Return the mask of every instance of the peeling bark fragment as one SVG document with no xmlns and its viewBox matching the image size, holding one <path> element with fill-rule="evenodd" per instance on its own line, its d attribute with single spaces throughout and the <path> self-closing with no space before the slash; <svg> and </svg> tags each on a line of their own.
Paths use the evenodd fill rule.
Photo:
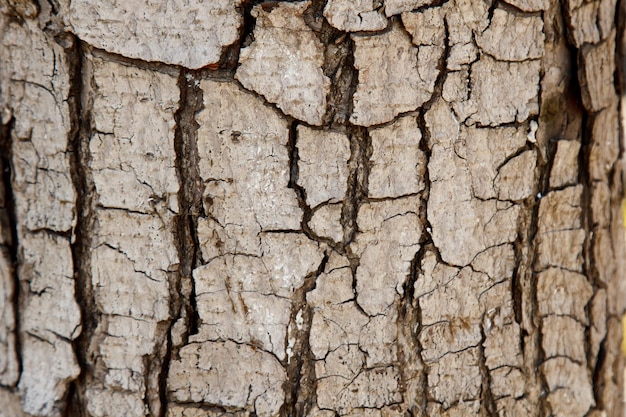
<svg viewBox="0 0 626 417">
<path fill-rule="evenodd" d="M 73 341 L 80 333 L 80 313 L 79 308 L 74 299 L 74 285 L 72 271 L 73 266 L 70 245 L 68 239 L 59 236 L 42 234 L 25 234 L 20 241 L 22 248 L 22 258 L 21 279 L 26 283 L 29 294 L 24 301 L 24 310 L 28 313 L 21 317 L 21 329 L 25 332 L 48 342 L 52 345 L 64 339 Z M 48 325 L 42 326 L 43 322 Z"/>
<path fill-rule="evenodd" d="M 584 45 L 579 52 L 579 60 L 578 77 L 580 84 L 583 104 L 588 111 L 592 112 L 596 112 L 605 108 L 613 104 L 616 100 L 616 93 L 614 83 L 614 74 L 613 64 L 615 61 L 615 35 L 614 33 L 605 41 L 596 45 Z"/>
<path fill-rule="evenodd" d="M 540 366 L 546 379 L 547 385 L 550 392 L 547 396 L 547 400 L 551 407 L 553 415 L 558 417 L 563 416 L 580 417 L 584 416 L 587 412 L 595 403 L 589 372 L 587 367 L 573 362 L 567 358 L 558 357 L 550 359 Z"/>
<path fill-rule="evenodd" d="M 582 227 L 582 215 L 581 200 L 583 189 L 583 185 L 579 185 L 551 192 L 541 199 L 539 206 L 538 225 L 539 234 L 554 232 L 565 230 L 577 229 Z"/>
<path fill-rule="evenodd" d="M 432 93 L 434 84 L 441 70 L 441 60 L 445 51 L 445 43 L 447 34 L 444 24 L 444 12 L 442 8 L 430 8 L 420 12 L 413 13 L 407 12 L 402 14 L 402 22 L 405 28 L 412 36 L 412 43 L 418 47 L 418 71 L 420 78 L 426 82 L 426 89 Z"/>
<path fill-rule="evenodd" d="M 314 207 L 324 202 L 341 202 L 345 197 L 348 179 L 348 161 L 350 157 L 350 145 L 348 137 L 343 133 L 317 131 L 304 126 L 298 126 L 296 145 L 298 149 L 298 167 L 299 171 L 298 184 L 303 187 L 306 193 L 306 202 L 310 207 Z"/>
<path fill-rule="evenodd" d="M 522 16 L 508 12 L 502 9 L 498 8 L 494 10 L 488 29 L 476 36 L 476 42 L 480 49 L 494 58 L 500 61 L 522 61 L 530 59 L 537 59 L 542 57 L 544 53 L 544 45 L 543 22 L 541 16 Z"/>
<path fill-rule="evenodd" d="M 340 30 L 350 32 L 383 30 L 387 25 L 387 19 L 380 11 L 382 1 L 378 0 L 329 0 L 324 9 L 324 16 L 332 26 Z"/>
<path fill-rule="evenodd" d="M 357 281 L 356 287 L 358 304 L 370 315 L 385 314 L 385 310 L 392 305 L 403 292 L 402 286 L 410 271 L 410 264 L 419 248 L 419 244 L 421 233 L 421 227 L 418 214 L 421 204 L 419 197 L 408 197 L 402 199 L 368 203 L 361 206 L 358 213 L 357 221 L 360 232 L 352 245 L 354 253 L 358 254 L 360 262 L 356 275 Z"/>
<path fill-rule="evenodd" d="M 582 186 L 575 186 L 552 192 L 542 198 L 539 207 L 538 228 L 537 237 L 539 244 L 538 258 L 535 266 L 535 270 L 541 270 L 549 266 L 561 267 L 574 271 L 582 271 L 582 246 L 585 239 L 585 232 L 582 228 L 582 213 L 581 204 Z"/>
<path fill-rule="evenodd" d="M 209 217 L 199 220 L 198 235 L 204 259 L 209 260 L 222 254 L 239 253 L 260 256 L 261 252 L 258 233 L 264 230 L 296 230 L 300 228 L 302 213 L 293 190 L 288 188 L 289 178 L 289 157 L 287 147 L 289 133 L 287 122 L 281 119 L 277 112 L 265 106 L 261 100 L 241 90 L 231 83 L 225 83 L 205 80 L 201 84 L 204 94 L 204 110 L 197 115 L 199 126 L 198 134 L 199 172 L 205 184 L 204 199 L 204 209 Z"/>
<path fill-rule="evenodd" d="M 411 34 L 413 44 L 417 46 L 429 45 L 443 48 L 445 44 L 445 28 L 444 23 L 445 9 L 438 7 L 428 8 L 420 12 L 404 12 L 401 16 L 404 28 Z"/>
<path fill-rule="evenodd" d="M 281 385 L 286 379 L 285 371 L 275 357 L 248 345 L 226 341 L 211 343 L 191 344 L 182 348 L 179 353 L 180 359 L 173 360 L 170 366 L 170 375 L 168 379 L 168 391 L 175 401 L 214 404 L 242 409 L 254 413 L 260 417 L 267 417 L 276 415 L 284 399 Z"/>
<path fill-rule="evenodd" d="M 147 411 L 149 391 L 155 389 L 147 377 L 151 360 L 157 360 L 159 347 L 165 340 L 164 327 L 159 325 L 170 320 L 169 276 L 179 261 L 172 233 L 174 218 L 178 210 L 178 182 L 174 165 L 174 113 L 178 105 L 179 94 L 175 77 L 90 58 L 93 69 L 93 123 L 95 130 L 89 143 L 91 156 L 90 165 L 96 189 L 95 229 L 92 239 L 91 272 L 95 303 L 102 318 L 94 333 L 90 348 L 95 380 L 86 383 L 87 408 L 93 416 L 104 416 L 120 412 L 128 416 L 143 416 Z M 120 403 L 120 410 L 110 408 L 114 403 Z"/>
<path fill-rule="evenodd" d="M 355 43 L 354 66 L 359 72 L 357 89 L 353 98 L 354 111 L 349 121 L 360 126 L 370 126 L 390 121 L 400 113 L 415 110 L 431 97 L 438 71 L 424 71 L 437 67 L 440 55 L 433 53 L 428 46 L 417 48 L 412 45 L 410 40 L 399 24 L 394 24 L 390 30 L 380 35 L 373 36 L 351 35 Z"/>
<path fill-rule="evenodd" d="M 543 316 L 554 315 L 560 315 L 572 317 L 582 323 L 587 323 L 587 319 L 585 311 L 585 307 L 593 294 L 593 288 L 584 275 L 558 268 L 549 268 L 537 275 L 537 301 L 539 309 L 539 313 Z"/>
<path fill-rule="evenodd" d="M 550 174 L 549 184 L 551 188 L 561 188 L 565 186 L 577 184 L 579 172 L 578 161 L 578 157 L 581 145 L 580 142 L 561 140 L 557 142 L 557 148 Z"/>
<path fill-rule="evenodd" d="M 66 153 L 70 122 L 69 108 L 66 101 L 69 94 L 69 65 L 62 48 L 52 41 L 52 44 L 30 19 L 23 27 L 14 22 L 8 24 L 4 31 L 2 41 L 3 45 L 2 56 L 3 61 L 12 63 L 2 78 L 2 97 L 0 104 L 15 120 L 12 131 L 13 141 L 13 154 L 19 156 L 13 161 L 13 190 L 16 201 L 15 211 L 20 214 L 22 227 L 32 231 L 42 229 L 63 232 L 70 231 L 74 224 L 74 206 L 75 194 L 69 173 L 69 158 Z M 35 48 L 39 53 L 33 55 Z"/>
<path fill-rule="evenodd" d="M 536 261 L 535 270 L 541 270 L 551 266 L 568 269 L 574 271 L 582 272 L 583 248 L 586 234 L 583 229 L 577 229 L 575 230 L 561 230 L 543 234 L 538 237 L 538 249 L 539 255 Z"/>
<path fill-rule="evenodd" d="M 578 321 L 570 317 L 553 315 L 542 319 L 542 325 L 541 329 L 542 333 L 542 348 L 546 358 L 551 358 L 559 356 L 563 356 L 568 358 L 577 363 L 585 363 L 586 359 L 585 344 L 585 327 Z"/>
<path fill-rule="evenodd" d="M 481 389 L 489 389 L 492 395 L 509 396 L 524 393 L 524 377 L 518 369 L 522 364 L 519 326 L 515 320 L 511 292 L 511 279 L 515 265 L 513 245 L 502 245 L 490 249 L 477 256 L 473 265 L 460 269 L 438 262 L 434 253 L 428 251 L 422 259 L 420 271 L 416 281 L 414 295 L 419 303 L 421 315 L 421 327 L 418 335 L 421 348 L 421 356 L 428 366 L 428 393 L 446 408 L 458 401 L 478 399 Z M 491 385 L 485 388 L 481 369 L 484 365 L 490 373 Z M 501 369 L 509 369 L 505 374 Z M 479 347 L 482 343 L 482 353 Z"/>
<path fill-rule="evenodd" d="M 239 8 L 242 0 L 223 0 L 206 2 L 201 0 L 183 1 L 179 0 L 162 3 L 147 1 L 124 1 L 106 0 L 93 3 L 87 0 L 61 0 L 61 14 L 72 32 L 81 39 L 98 48 L 132 58 L 184 66 L 190 68 L 199 68 L 218 62 L 224 48 L 238 40 L 240 27 L 243 23 L 243 17 Z"/>
<path fill-rule="evenodd" d="M 538 98 L 541 62 L 537 60 L 519 62 L 504 62 L 496 61 L 488 56 L 482 56 L 476 63 L 472 65 L 470 102 L 473 110 L 468 119 L 468 123 L 494 126 L 505 123 L 516 122 L 522 122 L 538 114 Z M 517 94 L 509 94 L 513 90 Z"/>
<path fill-rule="evenodd" d="M 326 108 L 326 100 L 330 87 L 330 80 L 324 75 L 322 68 L 324 61 L 324 48 L 313 32 L 306 24 L 302 15 L 311 2 L 281 3 L 267 11 L 262 5 L 253 7 L 252 16 L 256 18 L 256 25 L 254 31 L 254 42 L 249 46 L 241 50 L 238 69 L 235 76 L 245 88 L 252 90 L 264 96 L 269 102 L 274 103 L 287 114 L 313 125 L 321 125 Z"/>
<path fill-rule="evenodd" d="M 422 135 L 417 125 L 415 117 L 408 116 L 399 119 L 391 125 L 371 130 L 370 134 L 372 146 L 371 165 L 368 177 L 368 196 L 374 198 L 397 197 L 409 194 L 414 194 L 422 191 L 425 186 L 423 178 L 426 166 L 426 158 L 420 147 Z"/>
<path fill-rule="evenodd" d="M 15 215 L 16 242 L 11 242 L 19 255 L 17 269 L 12 271 L 3 256 L 1 287 L 9 289 L 7 297 L 15 297 L 13 291 L 18 290 L 18 296 L 2 309 L 13 309 L 16 302 L 19 309 L 19 330 L 15 328 L 13 313 L 3 315 L 2 327 L 7 326 L 0 345 L 4 352 L 0 374 L 0 381 L 11 386 L 18 382 L 17 390 L 24 413 L 39 416 L 58 416 L 64 410 L 68 384 L 80 373 L 71 342 L 81 333 L 80 311 L 74 298 L 73 263 L 69 237 L 75 224 L 75 191 L 71 179 L 68 137 L 71 133 L 69 100 L 70 92 L 69 63 L 64 50 L 41 31 L 34 20 L 10 21 L 0 20 L 2 33 L 0 55 L 2 62 L 11 63 L 0 73 L 0 107 L 3 113 L 2 124 L 9 125 L 3 146 L 9 153 L 5 159 L 11 165 L 3 168 L 10 172 L 13 211 Z M 19 347 L 16 341 L 15 330 L 19 332 Z M 3 292 L 0 303 L 4 304 L 6 296 Z M 17 362 L 17 348 L 22 362 Z M 13 281 L 17 275 L 19 283 Z M 17 374 L 21 364 L 21 375 Z"/>
<path fill-rule="evenodd" d="M 608 181 L 609 175 L 615 162 L 618 158 L 619 154 L 618 108 L 616 100 L 613 104 L 592 116 L 591 127 L 591 134 L 592 142 L 590 148 L 588 160 L 588 171 L 592 181 Z"/>
<path fill-rule="evenodd" d="M 59 415 L 59 409 L 66 391 L 67 380 L 76 378 L 80 372 L 72 346 L 57 336 L 52 341 L 44 340 L 26 334 L 22 340 L 22 371 L 18 387 L 23 410 L 30 415 L 39 415 L 43 416 L 54 415 Z M 45 370 L 42 365 L 42 360 L 45 360 Z"/>
<path fill-rule="evenodd" d="M 282 361 L 285 357 L 285 340 L 291 312 L 291 297 L 295 290 L 302 286 L 307 275 L 315 271 L 322 260 L 323 254 L 318 244 L 307 239 L 304 235 L 292 233 L 271 233 L 260 236 L 263 257 L 226 255 L 210 261 L 207 265 L 194 270 L 193 277 L 200 321 L 199 333 L 193 336 L 194 341 L 231 340 L 256 346 L 274 354 Z"/>
<path fill-rule="evenodd" d="M 517 206 L 493 200 L 484 201 L 476 199 L 472 190 L 472 175 L 468 165 L 473 162 L 463 154 L 466 149 L 459 140 L 459 125 L 448 106 L 442 101 L 438 101 L 425 116 L 426 123 L 432 143 L 432 152 L 428 167 L 431 182 L 430 195 L 428 202 L 428 219 L 432 227 L 432 237 L 444 261 L 460 266 L 468 265 L 477 254 L 490 247 L 514 241 L 517 235 L 517 217 L 520 210 Z M 478 135 L 477 141 L 483 133 L 477 130 L 467 130 L 462 137 L 465 143 L 473 142 L 473 135 Z"/>
<path fill-rule="evenodd" d="M 536 186 L 537 166 L 537 156 L 536 151 L 532 150 L 524 152 L 520 155 L 513 158 L 501 167 L 494 181 L 494 186 L 499 200 L 509 200 L 516 201 L 521 200 L 533 195 Z"/>
<path fill-rule="evenodd" d="M 106 100 L 98 100 L 94 102 L 93 112 L 98 116 L 94 118 L 94 126 L 97 132 L 92 139 L 90 145 L 93 160 L 91 164 L 94 181 L 98 194 L 98 202 L 102 207 L 153 213 L 164 211 L 176 212 L 178 208 L 177 192 L 178 182 L 174 165 L 173 135 L 174 121 L 172 116 L 178 105 L 179 95 L 172 78 L 153 72 L 142 71 L 117 64 L 95 61 L 96 69 L 95 88 L 106 96 Z M 163 137 L 159 135 L 138 134 L 137 123 L 143 114 L 151 114 L 150 127 L 156 132 L 169 132 L 169 146 L 163 146 Z M 157 105 L 152 100 L 158 96 L 160 100 Z M 168 83 L 168 89 L 161 89 L 164 83 Z M 112 86 L 119 86 L 119 90 L 114 90 Z"/>
<path fill-rule="evenodd" d="M 601 402 L 607 415 L 619 415 L 623 410 L 623 404 L 619 399 L 622 394 L 619 390 L 619 385 L 622 379 L 625 365 L 622 351 L 615 345 L 609 346 L 608 344 L 599 372 L 600 377 L 598 381 L 599 389 L 599 402 Z M 621 340 L 622 336 L 622 329 L 621 320 L 617 317 L 607 319 L 608 330 L 607 333 L 607 340 Z"/>
<path fill-rule="evenodd" d="M 412 37 L 413 44 L 417 46 L 427 45 L 436 46 L 443 48 L 445 44 L 445 27 L 444 23 L 445 11 L 442 7 L 435 7 L 433 8 L 428 8 L 418 12 L 413 12 L 409 11 L 402 13 L 401 17 L 404 28 Z"/>
<path fill-rule="evenodd" d="M 595 44 L 609 37 L 615 17 L 616 4 L 616 0 L 596 0 L 592 1 L 572 0 L 565 1 L 565 15 L 567 19 L 569 38 L 578 49 L 586 43 Z"/>
<path fill-rule="evenodd" d="M 314 212 L 310 221 L 309 222 L 309 226 L 316 235 L 329 238 L 336 242 L 342 242 L 344 235 L 343 227 L 340 222 L 341 218 L 342 204 L 328 204 L 320 207 Z"/>
<path fill-rule="evenodd" d="M 88 400 L 87 409 L 92 416 L 103 417 L 113 414 L 122 413 L 127 416 L 142 416 L 149 412 L 143 397 L 147 395 L 146 376 L 147 370 L 144 358 L 155 353 L 155 340 L 157 336 L 157 321 L 138 319 L 129 316 L 107 315 L 100 321 L 94 341 L 97 341 L 97 357 L 96 369 L 98 382 L 89 383 L 85 394 Z M 124 354 L 120 355 L 121 350 Z"/>
<path fill-rule="evenodd" d="M 487 274 L 491 278 L 495 281 L 498 282 L 511 277 L 515 268 L 516 263 L 513 245 L 506 244 L 489 248 L 477 255 L 473 260 L 471 265 L 473 270 Z"/>
</svg>

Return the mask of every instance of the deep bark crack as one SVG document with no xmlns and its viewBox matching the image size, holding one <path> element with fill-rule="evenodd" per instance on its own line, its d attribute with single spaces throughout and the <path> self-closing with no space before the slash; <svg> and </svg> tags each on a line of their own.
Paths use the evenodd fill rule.
<svg viewBox="0 0 626 417">
<path fill-rule="evenodd" d="M 278 414 L 282 417 L 307 416 L 317 403 L 317 380 L 315 372 L 315 359 L 310 347 L 310 334 L 313 317 L 313 309 L 307 302 L 307 294 L 315 289 L 317 284 L 317 279 L 325 270 L 329 257 L 326 252 L 317 270 L 310 273 L 305 277 L 304 284 L 294 292 L 291 312 L 288 330 L 286 336 L 285 346 L 289 346 L 289 339 L 293 337 L 294 341 L 291 355 L 288 354 L 286 365 L 287 378 L 284 384 L 285 400 Z M 303 324 L 298 324 L 299 320 Z"/>
<path fill-rule="evenodd" d="M 89 166 L 90 157 L 89 144 L 92 133 L 92 112 L 93 100 L 91 96 L 91 67 L 86 57 L 87 47 L 79 38 L 74 38 L 72 49 L 68 50 L 68 60 L 70 64 L 70 90 L 68 100 L 72 117 L 68 143 L 70 152 L 70 170 L 76 194 L 76 223 L 73 233 L 74 237 L 71 243 L 72 258 L 74 267 L 75 298 L 81 311 L 82 333 L 72 343 L 81 371 L 79 377 L 70 384 L 68 406 L 65 412 L 66 416 L 87 416 L 86 400 L 84 396 L 85 384 L 93 371 L 90 362 L 89 355 L 92 338 L 99 321 L 100 314 L 96 306 L 92 285 L 90 253 L 92 249 L 91 240 L 94 236 L 95 206 L 95 187 Z"/>
<path fill-rule="evenodd" d="M 187 342 L 188 337 L 198 333 L 200 322 L 196 301 L 195 286 L 193 282 L 193 270 L 204 263 L 197 234 L 198 218 L 206 216 L 203 203 L 204 184 L 200 175 L 198 166 L 199 160 L 197 145 L 197 133 L 199 126 L 194 116 L 204 108 L 203 93 L 199 86 L 199 79 L 195 72 L 183 70 L 179 73 L 178 84 L 180 94 L 179 107 L 174 116 L 176 123 L 174 141 L 176 170 L 179 182 L 179 211 L 174 221 L 175 229 L 174 233 L 179 257 L 178 271 L 170 274 L 170 319 L 166 333 L 166 348 L 161 364 L 159 378 L 160 416 L 165 417 L 168 408 L 167 381 L 171 361 L 181 346 L 174 346 L 172 338 L 173 327 L 180 319 L 185 321 L 187 331 L 183 338 L 183 344 Z"/>
<path fill-rule="evenodd" d="M 13 192 L 12 179 L 13 174 L 12 161 L 12 132 L 16 119 L 12 117 L 7 122 L 0 126 L 0 192 L 4 194 L 0 196 L 0 233 L 4 236 L 0 237 L 0 244 L 4 241 L 5 245 L 0 246 L 0 256 L 8 255 L 11 270 L 12 292 L 10 299 L 14 317 L 14 325 L 13 332 L 15 340 L 15 352 L 18 366 L 16 384 L 19 379 L 22 369 L 20 326 L 20 313 L 19 309 L 20 283 L 18 271 L 19 254 L 18 226 L 15 197 Z"/>
</svg>

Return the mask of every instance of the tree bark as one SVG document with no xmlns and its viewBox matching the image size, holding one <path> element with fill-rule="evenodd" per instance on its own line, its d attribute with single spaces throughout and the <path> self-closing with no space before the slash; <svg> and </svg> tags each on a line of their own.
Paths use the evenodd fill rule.
<svg viewBox="0 0 626 417">
<path fill-rule="evenodd" d="M 241 0 L 148 2 L 8 0 L 0 5 L 0 102 L 2 115 L 0 158 L 0 416 L 239 416 L 622 416 L 623 359 L 619 349 L 625 296 L 620 105 L 623 17 L 615 0 L 503 0 L 330 0 L 259 2 Z"/>
</svg>

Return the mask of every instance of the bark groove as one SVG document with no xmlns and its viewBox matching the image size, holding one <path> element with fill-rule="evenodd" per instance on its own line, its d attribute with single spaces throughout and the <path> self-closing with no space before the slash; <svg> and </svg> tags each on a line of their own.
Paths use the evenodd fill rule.
<svg viewBox="0 0 626 417">
<path fill-rule="evenodd" d="M 626 296 L 622 195 L 623 113 L 624 2 L 615 0 L 359 0 L 165 2 L 64 0 L 56 2 L 8 1 L 0 9 L 0 92 L 0 414 L 21 417 L 90 416 L 223 417 L 576 416 L 621 416 L 624 360 L 618 348 Z"/>
</svg>

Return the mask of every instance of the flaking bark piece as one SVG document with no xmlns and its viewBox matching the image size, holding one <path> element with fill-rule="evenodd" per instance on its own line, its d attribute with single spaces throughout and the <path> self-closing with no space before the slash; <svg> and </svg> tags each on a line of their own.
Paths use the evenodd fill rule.
<svg viewBox="0 0 626 417">
<path fill-rule="evenodd" d="M 239 61 L 240 65 L 234 77 L 245 87 L 265 97 L 271 103 L 275 103 L 284 113 L 313 125 L 321 125 L 326 108 L 326 99 L 330 86 L 330 79 L 324 75 L 322 68 L 324 61 L 324 47 L 304 21 L 303 14 L 311 2 L 280 3 L 269 11 L 261 5 L 253 8 L 251 15 L 257 19 L 254 34 L 254 41 L 247 47 L 241 50 Z"/>
<path fill-rule="evenodd" d="M 243 22 L 243 16 L 239 8 L 243 0 L 179 0 L 160 2 L 146 0 L 138 1 L 105 0 L 95 2 L 87 0 L 62 0 L 61 12 L 71 31 L 82 40 L 98 48 L 131 58 L 177 65 L 194 69 L 217 63 L 225 47 L 236 42 L 239 37 L 239 30 Z"/>
</svg>

